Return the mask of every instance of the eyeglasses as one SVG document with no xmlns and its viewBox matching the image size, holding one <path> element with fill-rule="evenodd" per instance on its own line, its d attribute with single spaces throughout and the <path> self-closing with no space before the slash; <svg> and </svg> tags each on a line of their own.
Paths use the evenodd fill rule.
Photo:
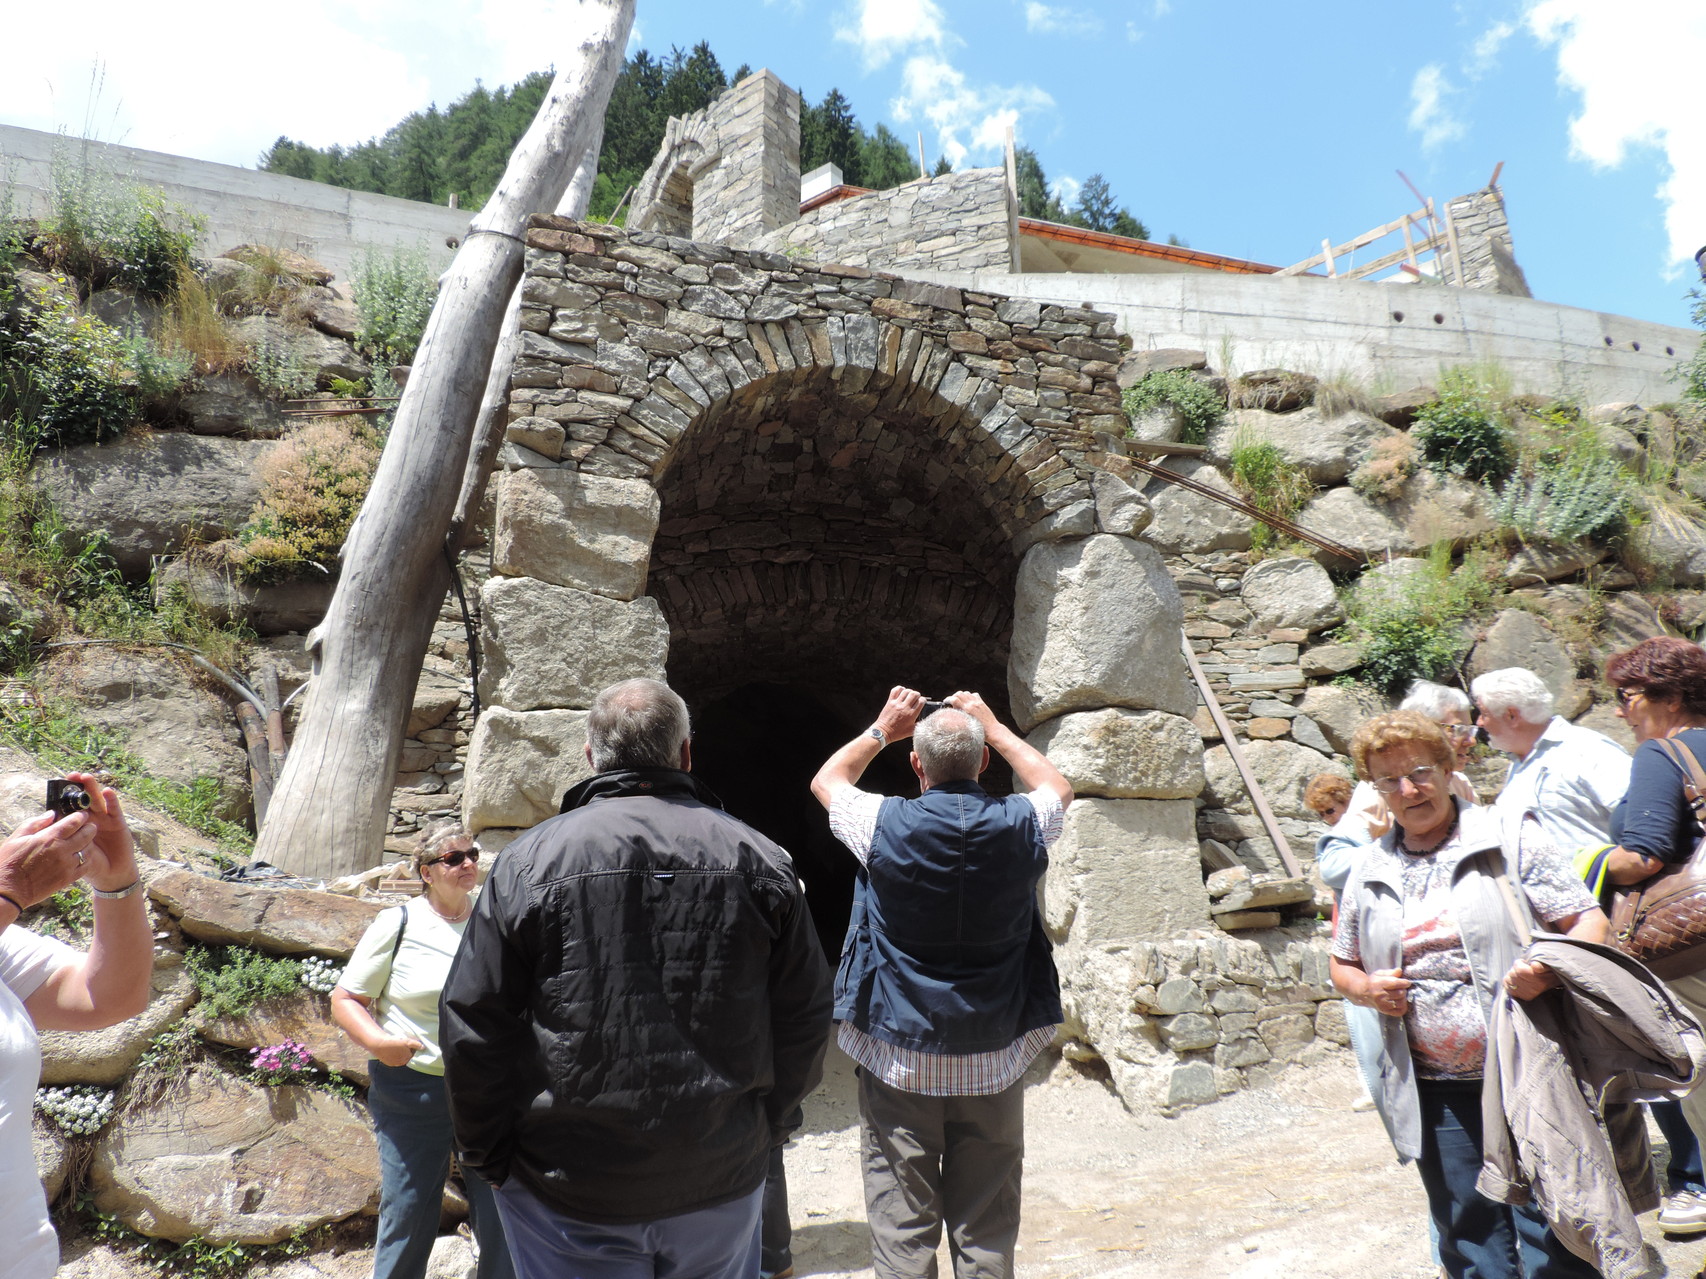
<svg viewBox="0 0 1706 1279">
<path fill-rule="evenodd" d="M 1645 690 L 1638 687 L 1628 687 L 1620 686 L 1615 689 L 1616 700 L 1620 706 L 1627 708 L 1635 696 L 1645 696 Z"/>
<path fill-rule="evenodd" d="M 1388 795 L 1400 793 L 1404 782 L 1408 781 L 1413 788 L 1420 789 L 1433 784 L 1437 780 L 1438 766 L 1426 764 L 1398 777 L 1385 777 L 1373 779 L 1371 784 L 1379 793 Z"/>
<path fill-rule="evenodd" d="M 1444 726 L 1445 732 L 1453 739 L 1473 741 L 1477 735 L 1478 729 L 1473 724 L 1454 724 Z"/>
<path fill-rule="evenodd" d="M 480 855 L 480 849 L 476 848 L 458 849 L 430 861 L 426 865 L 442 865 L 453 869 L 459 867 L 465 862 L 477 863 Z"/>
</svg>

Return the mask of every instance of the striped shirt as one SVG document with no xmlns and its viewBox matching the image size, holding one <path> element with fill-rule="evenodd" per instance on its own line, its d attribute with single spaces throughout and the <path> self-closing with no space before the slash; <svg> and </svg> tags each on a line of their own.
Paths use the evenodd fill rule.
<svg viewBox="0 0 1706 1279">
<path fill-rule="evenodd" d="M 884 1084 L 903 1091 L 930 1096 L 962 1096 L 994 1094 L 1014 1085 L 1034 1059 L 1052 1042 L 1058 1027 L 1051 1025 L 1030 1030 L 1004 1049 L 973 1054 L 941 1054 L 903 1048 L 878 1040 L 845 1021 L 839 1023 L 838 1044 L 850 1058 Z M 848 786 L 835 793 L 828 811 L 832 833 L 864 864 L 868 862 L 883 796 Z M 1044 788 L 1027 794 L 1035 812 L 1044 847 L 1051 847 L 1062 835 L 1065 811 L 1058 796 Z"/>
</svg>

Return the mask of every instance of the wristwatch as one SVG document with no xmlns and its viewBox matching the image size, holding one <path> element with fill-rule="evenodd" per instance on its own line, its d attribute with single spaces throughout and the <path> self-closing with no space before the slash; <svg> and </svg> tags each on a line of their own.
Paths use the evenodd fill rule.
<svg viewBox="0 0 1706 1279">
<path fill-rule="evenodd" d="M 874 725 L 866 730 L 865 735 L 875 740 L 881 745 L 886 745 L 888 740 L 885 733 L 878 727 Z"/>
</svg>

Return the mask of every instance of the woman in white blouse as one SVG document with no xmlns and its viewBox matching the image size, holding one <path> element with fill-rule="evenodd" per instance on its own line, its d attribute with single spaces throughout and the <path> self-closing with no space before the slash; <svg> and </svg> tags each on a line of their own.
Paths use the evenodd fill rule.
<svg viewBox="0 0 1706 1279">
<path fill-rule="evenodd" d="M 31 1145 L 31 1117 L 40 1074 L 39 1030 L 96 1030 L 134 1016 L 146 1008 L 150 987 L 152 939 L 130 836 L 115 792 L 85 773 L 69 775 L 89 795 L 89 808 L 58 819 L 48 811 L 28 821 L 0 845 L 0 1186 L 0 1239 L 6 1240 L 7 1260 L 0 1268 L 13 1279 L 49 1279 L 58 1267 L 59 1253 Z M 87 954 L 18 925 L 21 914 L 81 878 L 87 882 L 94 898 L 93 934 Z"/>
</svg>

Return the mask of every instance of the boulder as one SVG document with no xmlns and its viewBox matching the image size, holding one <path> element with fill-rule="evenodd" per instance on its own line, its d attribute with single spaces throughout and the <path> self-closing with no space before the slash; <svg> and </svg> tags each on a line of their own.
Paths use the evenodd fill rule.
<svg viewBox="0 0 1706 1279">
<path fill-rule="evenodd" d="M 419 733 L 437 727 L 459 707 L 465 690 L 465 684 L 459 675 L 430 666 L 423 666 L 413 697 L 410 714 L 405 731 L 405 737 L 416 737 Z"/>
<path fill-rule="evenodd" d="M 1153 520 L 1144 533 L 1144 539 L 1168 554 L 1200 554 L 1218 550 L 1248 550 L 1254 523 L 1251 517 L 1212 499 L 1160 479 L 1152 479 L 1143 491 L 1153 509 Z M 1204 460 L 1192 458 L 1168 458 L 1160 464 L 1166 469 L 1229 496 L 1237 496 L 1235 490 L 1215 466 Z"/>
<path fill-rule="evenodd" d="M 335 296 L 322 297 L 310 296 L 299 301 L 298 305 L 302 315 L 308 322 L 323 333 L 352 342 L 360 332 L 361 318 L 358 309 L 353 303 Z"/>
<path fill-rule="evenodd" d="M 1151 373 L 1180 369 L 1190 371 L 1207 369 L 1207 357 L 1203 351 L 1178 348 L 1167 348 L 1145 351 L 1133 351 L 1124 356 L 1119 365 L 1117 376 L 1118 385 L 1124 390 Z"/>
<path fill-rule="evenodd" d="M 332 1022 L 327 996 L 304 989 L 298 993 L 256 1005 L 240 1018 L 209 1019 L 197 1016 L 196 1032 L 211 1042 L 243 1049 L 266 1046 L 290 1039 L 305 1045 L 318 1065 L 366 1087 L 368 1080 L 368 1055 Z"/>
<path fill-rule="evenodd" d="M 492 577 L 481 589 L 481 607 L 486 661 L 482 669 L 482 697 L 487 702 L 515 710 L 588 707 L 599 692 L 618 681 L 638 677 L 663 678 L 670 632 L 657 601 L 647 595 L 627 601 L 527 578 Z"/>
<path fill-rule="evenodd" d="M 280 404 L 264 395 L 253 378 L 241 373 L 207 374 L 193 389 L 181 395 L 177 402 L 178 413 L 193 434 L 205 436 L 237 436 L 253 439 L 274 439 L 283 434 L 284 421 Z"/>
<path fill-rule="evenodd" d="M 1232 448 L 1241 443 L 1271 442 L 1286 460 L 1302 469 L 1315 484 L 1328 485 L 1343 482 L 1376 441 L 1396 435 L 1397 431 L 1372 417 L 1355 411 L 1327 417 L 1313 407 L 1290 413 L 1269 412 L 1259 409 L 1241 409 L 1228 413 L 1207 435 L 1208 458 L 1223 467 L 1230 466 Z"/>
<path fill-rule="evenodd" d="M 1360 686 L 1350 688 L 1331 685 L 1320 685 L 1306 689 L 1298 709 L 1317 726 L 1334 753 L 1348 754 L 1351 738 L 1364 721 L 1389 708 L 1377 694 Z"/>
<path fill-rule="evenodd" d="M 555 468 L 516 470 L 505 475 L 499 490 L 493 544 L 493 572 L 509 576 L 525 577 L 621 599 L 633 599 L 644 594 L 652 540 L 658 530 L 659 500 L 656 490 L 645 480 L 599 477 Z"/>
<path fill-rule="evenodd" d="M 1045 722 L 1032 731 L 1027 740 L 1069 779 L 1077 796 L 1160 799 L 1193 798 L 1202 787 L 1202 740 L 1191 721 L 1161 712 L 1107 709 L 1069 714 Z"/>
<path fill-rule="evenodd" d="M 1253 614 L 1255 630 L 1265 631 L 1277 628 L 1297 628 L 1313 632 L 1342 622 L 1345 615 L 1335 587 L 1325 570 L 1312 559 L 1287 557 L 1260 561 L 1244 574 L 1239 592 L 1241 599 Z"/>
<path fill-rule="evenodd" d="M 186 936 L 211 944 L 240 944 L 272 953 L 288 955 L 318 954 L 335 959 L 346 959 L 384 904 L 306 889 L 268 887 L 261 883 L 227 882 L 185 870 L 169 870 L 148 882 L 149 896 L 176 919 Z"/>
<path fill-rule="evenodd" d="M 1115 706 L 1160 710 L 1189 718 L 1198 701 L 1179 644 L 1183 615 L 1182 600 L 1157 551 L 1139 540 L 1099 534 L 1075 542 L 1038 544 L 1021 561 L 1015 592 L 1015 614 L 1009 659 L 1008 682 L 1011 709 L 1021 733 L 1065 712 Z"/>
<path fill-rule="evenodd" d="M 163 603 L 172 591 L 179 590 L 199 609 L 223 624 L 242 623 L 262 637 L 305 631 L 317 626 L 324 618 L 336 585 L 335 580 L 324 575 L 293 581 L 260 584 L 244 582 L 227 569 L 181 558 L 169 562 L 154 578 L 155 602 Z"/>
<path fill-rule="evenodd" d="M 1386 505 L 1372 503 L 1347 486 L 1330 489 L 1311 500 L 1294 519 L 1299 526 L 1357 552 L 1359 556 L 1410 555 L 1420 549 L 1420 545 Z M 1311 556 L 1326 564 L 1343 563 L 1342 558 L 1318 549 Z M 1162 518 L 1158 508 L 1157 523 Z"/>
<path fill-rule="evenodd" d="M 1310 678 L 1328 678 L 1359 669 L 1363 663 L 1361 651 L 1353 645 L 1333 643 L 1316 645 L 1304 651 L 1301 655 L 1299 664 L 1304 675 Z"/>
<path fill-rule="evenodd" d="M 302 1231 L 377 1209 L 379 1168 L 377 1150 L 366 1115 L 357 1103 L 303 1086 L 268 1088 L 212 1068 L 193 1068 L 161 1098 L 126 1110 L 105 1128 L 96 1144 L 89 1177 L 95 1206 L 143 1234 L 177 1240 L 201 1238 L 210 1243 L 274 1244 Z"/>
<path fill-rule="evenodd" d="M 259 270 L 276 271 L 304 285 L 328 285 L 335 276 L 331 270 L 311 257 L 289 249 L 246 243 L 235 247 L 218 256 Z"/>
<path fill-rule="evenodd" d="M 1429 561 L 1419 557 L 1405 557 L 1372 564 L 1358 578 L 1355 588 L 1362 600 L 1369 603 L 1388 603 L 1403 600 L 1418 579 L 1427 577 L 1431 571 Z"/>
<path fill-rule="evenodd" d="M 1627 752 L 1633 754 L 1638 745 L 1628 723 L 1618 714 L 1614 703 L 1596 703 L 1573 721 L 1576 725 L 1598 732 L 1614 741 Z"/>
<path fill-rule="evenodd" d="M 1553 545 L 1533 543 L 1518 548 L 1509 558 L 1504 574 L 1505 581 L 1519 587 L 1554 581 L 1573 576 L 1602 561 L 1607 555 L 1605 548 L 1580 544 Z"/>
<path fill-rule="evenodd" d="M 1470 680 L 1493 670 L 1517 667 L 1529 670 L 1539 677 L 1553 693 L 1557 713 L 1570 718 L 1584 710 L 1592 699 L 1588 690 L 1576 677 L 1576 663 L 1564 645 L 1538 616 L 1520 609 L 1507 609 L 1498 613 L 1470 654 L 1466 669 Z"/>
<path fill-rule="evenodd" d="M 247 756 L 231 706 L 200 683 L 186 663 L 170 656 L 97 647 L 63 650 L 44 663 L 38 679 L 53 696 L 75 703 L 80 720 L 123 739 L 125 748 L 143 762 L 151 776 L 189 786 L 202 777 L 216 782 L 220 797 L 216 815 L 238 822 L 251 812 Z"/>
<path fill-rule="evenodd" d="M 584 754 L 586 712 L 575 710 L 515 711 L 496 705 L 485 710 L 475 726 L 467 757 L 463 797 L 464 823 L 475 835 L 487 827 L 527 828 L 557 814 L 564 791 L 592 774 Z"/>
<path fill-rule="evenodd" d="M 1603 598 L 1603 616 L 1599 630 L 1599 638 L 1609 653 L 1629 648 L 1646 639 L 1673 634 L 1659 612 L 1648 600 L 1633 592 L 1607 593 Z"/>
<path fill-rule="evenodd" d="M 68 1179 L 73 1162 L 70 1142 L 55 1124 L 38 1113 L 32 1116 L 32 1144 L 36 1170 L 47 1200 L 51 1204 L 58 1198 Z"/>
<path fill-rule="evenodd" d="M 1170 403 L 1164 403 L 1134 412 L 1130 419 L 1129 436 L 1135 440 L 1156 443 L 1172 443 L 1182 439 L 1185 426 L 1184 415 L 1178 407 Z"/>
<path fill-rule="evenodd" d="M 1148 527 L 1153 519 L 1153 509 L 1141 492 L 1123 479 L 1106 471 L 1098 470 L 1093 478 L 1092 489 L 1094 495 L 1097 531 L 1124 537 L 1136 537 Z"/>
<path fill-rule="evenodd" d="M 1490 511 L 1486 489 L 1455 476 L 1442 475 L 1425 466 L 1408 480 L 1400 496 L 1389 508 L 1390 514 L 1403 525 L 1411 543 L 1419 549 L 1443 540 L 1458 549 L 1498 527 Z"/>
<path fill-rule="evenodd" d="M 1349 777 L 1349 769 L 1330 758 L 1292 741 L 1251 741 L 1240 748 L 1276 817 L 1315 821 L 1314 815 L 1303 805 L 1303 792 L 1311 779 L 1322 772 Z M 1210 805 L 1244 813 L 1253 812 L 1250 798 L 1224 744 L 1209 749 L 1204 754 L 1205 786 L 1203 797 Z"/>
<path fill-rule="evenodd" d="M 180 1020 L 196 998 L 195 986 L 175 954 L 171 966 L 160 964 L 152 974 L 150 1002 L 142 1014 L 101 1030 L 75 1032 L 45 1031 L 40 1034 L 42 1060 L 41 1081 L 43 1085 L 82 1084 L 114 1085 L 125 1081 L 153 1038 Z"/>
<path fill-rule="evenodd" d="M 231 326 L 239 338 L 253 350 L 267 349 L 277 353 L 312 374 L 315 386 L 327 390 L 333 378 L 351 381 L 364 379 L 372 372 L 369 363 L 359 355 L 348 341 L 328 335 L 314 328 L 304 328 L 270 316 L 257 315 L 234 321 Z"/>
<path fill-rule="evenodd" d="M 122 331 L 137 327 L 152 328 L 158 315 L 158 307 L 120 288 L 110 287 L 90 293 L 83 309 L 108 325 Z"/>
<path fill-rule="evenodd" d="M 1689 518 L 1650 503 L 1647 508 L 1648 518 L 1630 530 L 1625 541 L 1624 555 L 1627 562 L 1646 579 L 1658 584 L 1687 588 L 1706 586 L 1706 527 Z"/>
<path fill-rule="evenodd" d="M 1044 890 L 1045 919 L 1057 941 L 1070 934 L 1075 943 L 1171 939 L 1188 929 L 1208 926 L 1208 898 L 1203 886 L 1191 800 L 1132 800 L 1092 798 L 1075 801 L 1066 814 L 1064 835 L 1053 847 Z"/>
<path fill-rule="evenodd" d="M 1240 375 L 1230 380 L 1229 403 L 1233 409 L 1253 409 L 1287 413 L 1313 403 L 1318 382 L 1314 376 L 1282 369 L 1263 369 Z"/>
<path fill-rule="evenodd" d="M 1375 415 L 1388 424 L 1401 429 L 1409 427 L 1415 420 L 1419 411 L 1428 405 L 1437 402 L 1438 394 L 1433 388 L 1420 385 L 1380 397 L 1375 404 Z"/>
<path fill-rule="evenodd" d="M 106 547 L 127 577 L 146 578 L 154 556 L 176 554 L 191 542 L 210 542 L 230 535 L 246 521 L 259 495 L 258 462 L 273 446 L 264 442 L 206 438 L 178 433 L 142 433 L 95 445 L 83 445 L 43 455 L 31 472 L 34 483 L 53 501 L 71 534 L 83 539 L 98 531 L 106 535 Z"/>
</svg>

